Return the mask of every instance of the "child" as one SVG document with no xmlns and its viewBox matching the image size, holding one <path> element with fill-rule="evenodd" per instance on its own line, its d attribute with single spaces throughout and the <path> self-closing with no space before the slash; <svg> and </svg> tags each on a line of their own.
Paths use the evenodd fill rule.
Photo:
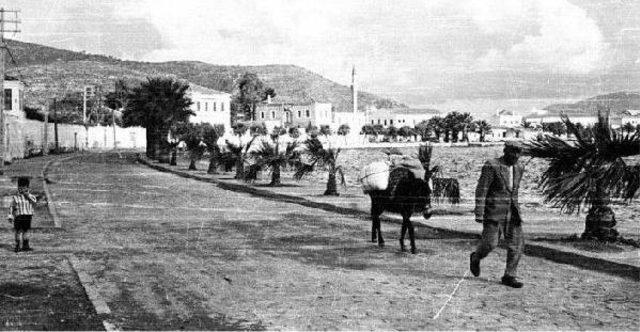
<svg viewBox="0 0 640 332">
<path fill-rule="evenodd" d="M 31 226 L 31 222 L 34 209 L 33 205 L 36 203 L 37 199 L 35 196 L 29 193 L 29 177 L 18 177 L 18 193 L 12 197 L 9 216 L 8 215 L 9 222 L 13 222 L 15 233 L 15 241 L 16 243 L 14 251 L 17 252 L 21 251 L 20 243 L 22 240 L 22 251 L 32 251 L 31 250 L 27 233 Z"/>
</svg>

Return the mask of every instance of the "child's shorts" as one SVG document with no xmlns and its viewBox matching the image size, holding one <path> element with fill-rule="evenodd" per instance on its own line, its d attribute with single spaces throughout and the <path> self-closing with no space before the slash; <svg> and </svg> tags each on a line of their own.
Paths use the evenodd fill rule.
<svg viewBox="0 0 640 332">
<path fill-rule="evenodd" d="M 14 224 L 14 229 L 17 231 L 28 231 L 31 227 L 32 216 L 30 215 L 20 215 L 15 217 Z"/>
</svg>

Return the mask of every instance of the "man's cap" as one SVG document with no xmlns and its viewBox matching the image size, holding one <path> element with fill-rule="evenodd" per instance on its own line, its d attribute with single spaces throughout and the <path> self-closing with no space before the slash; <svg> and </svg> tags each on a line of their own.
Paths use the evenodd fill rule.
<svg viewBox="0 0 640 332">
<path fill-rule="evenodd" d="M 524 146 L 521 142 L 517 141 L 509 141 L 505 142 L 505 150 L 517 151 L 521 152 L 522 150 L 523 152 Z"/>
</svg>

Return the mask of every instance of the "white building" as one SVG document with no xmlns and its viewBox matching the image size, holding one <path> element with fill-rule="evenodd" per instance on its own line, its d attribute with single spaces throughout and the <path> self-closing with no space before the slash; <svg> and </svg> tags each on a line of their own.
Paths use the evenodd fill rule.
<svg viewBox="0 0 640 332">
<path fill-rule="evenodd" d="M 628 123 L 634 126 L 636 126 L 640 125 L 640 110 L 626 110 L 626 111 L 622 113 L 621 120 L 621 124 L 624 125 Z"/>
<path fill-rule="evenodd" d="M 530 123 L 535 127 L 542 126 L 543 123 L 549 123 L 562 122 L 561 115 L 560 111 L 552 111 L 541 109 L 543 110 L 535 110 L 530 114 L 523 117 L 524 120 Z M 598 122 L 598 116 L 578 110 L 564 110 L 563 113 L 567 115 L 572 123 L 578 124 L 578 123 L 585 127 L 593 125 Z"/>
<path fill-rule="evenodd" d="M 498 117 L 498 125 L 504 127 L 509 128 L 513 128 L 518 127 L 522 125 L 522 119 L 523 119 L 522 115 L 517 114 L 512 111 L 507 110 L 503 109 L 497 109 L 496 114 Z"/>
<path fill-rule="evenodd" d="M 430 109 L 413 109 L 409 108 L 397 109 L 385 109 L 371 109 L 366 111 L 366 123 L 370 125 L 381 125 L 385 127 L 393 126 L 399 128 L 406 126 L 414 128 L 413 127 L 423 121 L 427 121 L 433 117 L 441 115 L 439 111 Z"/>
<path fill-rule="evenodd" d="M 208 123 L 212 125 L 220 124 L 224 125 L 225 131 L 229 132 L 231 129 L 231 124 L 230 101 L 231 95 L 228 93 L 222 92 L 192 84 L 191 83 L 187 94 L 192 101 L 191 110 L 196 114 L 189 118 L 189 122 L 194 123 Z"/>
<path fill-rule="evenodd" d="M 25 118 L 24 109 L 24 89 L 25 87 L 23 83 L 17 79 L 6 76 L 4 82 L 4 108 L 3 108 L 5 115 L 21 119 Z"/>
</svg>

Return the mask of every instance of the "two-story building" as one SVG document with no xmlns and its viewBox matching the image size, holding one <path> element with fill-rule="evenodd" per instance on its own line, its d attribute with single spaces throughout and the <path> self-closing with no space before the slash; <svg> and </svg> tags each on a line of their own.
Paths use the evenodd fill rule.
<svg viewBox="0 0 640 332">
<path fill-rule="evenodd" d="M 503 109 L 496 110 L 496 114 L 498 118 L 498 124 L 496 125 L 507 128 L 511 128 L 520 127 L 522 124 L 523 116 L 512 111 Z"/>
<path fill-rule="evenodd" d="M 231 131 L 231 123 L 230 102 L 231 96 L 229 93 L 218 91 L 192 84 L 191 83 L 186 95 L 192 100 L 191 110 L 196 114 L 189 118 L 189 122 L 194 123 L 208 123 L 212 125 L 220 124 L 224 126 L 226 132 Z"/>
<path fill-rule="evenodd" d="M 421 109 L 405 108 L 393 109 L 384 108 L 380 109 L 370 109 L 366 111 L 366 124 L 373 125 L 381 125 L 385 127 L 393 126 L 398 128 L 406 126 L 414 128 L 414 126 L 423 121 L 427 121 L 433 117 L 440 115 L 440 111 L 431 109 Z"/>
<path fill-rule="evenodd" d="M 323 103 L 315 101 L 307 102 L 290 102 L 286 103 L 275 100 L 269 100 L 256 106 L 254 117 L 254 121 L 261 124 L 264 123 L 269 130 L 276 126 L 289 127 L 305 127 L 309 125 L 319 127 L 325 125 L 332 125 L 333 115 L 331 103 Z"/>
</svg>

